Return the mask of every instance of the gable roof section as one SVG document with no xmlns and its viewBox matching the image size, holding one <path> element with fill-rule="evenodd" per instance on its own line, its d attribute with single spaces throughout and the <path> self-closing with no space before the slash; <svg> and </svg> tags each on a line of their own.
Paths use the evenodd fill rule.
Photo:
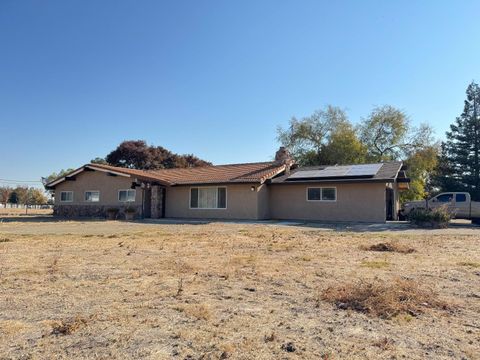
<svg viewBox="0 0 480 360">
<path fill-rule="evenodd" d="M 270 183 L 275 184 L 285 184 L 330 182 L 392 182 L 396 179 L 403 164 L 401 161 L 393 161 L 391 162 L 379 163 L 381 166 L 373 176 L 339 176 L 324 178 L 311 178 L 307 179 L 303 178 L 294 179 L 296 178 L 289 179 L 290 176 L 300 171 L 324 170 L 326 166 L 305 167 L 297 168 L 291 171 L 291 173 L 282 175 L 271 180 Z"/>
<path fill-rule="evenodd" d="M 181 168 L 158 170 L 149 172 L 175 185 L 196 184 L 223 183 L 262 183 L 266 180 L 278 174 L 284 170 L 285 166 L 277 164 L 273 162 L 262 162 L 260 163 L 251 163 L 211 166 L 190 168 Z"/>
<path fill-rule="evenodd" d="M 163 185 L 171 186 L 180 185 L 206 184 L 225 183 L 263 183 L 268 179 L 279 174 L 285 169 L 285 165 L 280 165 L 274 162 L 262 162 L 258 163 L 249 163 L 211 166 L 188 168 L 181 168 L 154 170 L 140 170 L 117 167 L 100 164 L 87 164 L 71 172 L 63 177 L 58 178 L 47 184 L 47 187 L 53 188 L 58 184 L 84 171 L 94 170 L 106 172 L 115 175 L 138 178 L 143 180 L 156 181 Z"/>
</svg>

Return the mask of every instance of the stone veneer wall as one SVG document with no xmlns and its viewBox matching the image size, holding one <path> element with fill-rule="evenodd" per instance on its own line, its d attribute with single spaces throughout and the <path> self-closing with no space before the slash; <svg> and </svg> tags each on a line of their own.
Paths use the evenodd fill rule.
<svg viewBox="0 0 480 360">
<path fill-rule="evenodd" d="M 151 218 L 155 219 L 157 218 L 161 218 L 162 216 L 163 194 L 163 187 L 157 185 L 153 185 L 151 189 Z"/>
<path fill-rule="evenodd" d="M 53 214 L 56 216 L 67 217 L 90 217 L 105 218 L 107 215 L 107 210 L 113 208 L 120 209 L 117 215 L 117 219 L 124 219 L 125 217 L 124 211 L 127 206 L 120 206 L 116 207 L 112 206 L 92 205 L 55 205 Z M 141 205 L 127 205 L 130 207 L 134 206 L 136 209 L 136 213 L 135 218 L 140 218 L 142 211 Z"/>
</svg>

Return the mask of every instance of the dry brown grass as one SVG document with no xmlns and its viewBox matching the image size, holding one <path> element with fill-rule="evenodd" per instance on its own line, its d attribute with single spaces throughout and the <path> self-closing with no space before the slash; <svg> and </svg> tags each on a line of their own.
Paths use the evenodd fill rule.
<svg viewBox="0 0 480 360">
<path fill-rule="evenodd" d="M 0 217 L 3 216 L 9 217 L 12 216 L 22 216 L 27 215 L 31 216 L 38 215 L 49 215 L 53 214 L 53 210 L 51 209 L 27 209 L 27 210 L 23 208 L 0 208 Z"/>
<path fill-rule="evenodd" d="M 378 269 L 387 268 L 391 265 L 390 264 L 386 259 L 382 260 L 364 261 L 361 262 L 361 266 L 364 267 L 372 269 Z"/>
<path fill-rule="evenodd" d="M 430 233 L 360 233 L 321 231 L 305 228 L 239 224 L 168 225 L 97 221 L 82 221 L 35 222 L 20 216 L 18 221 L 0 223 L 0 239 L 10 240 L 0 243 L 0 359 L 144 358 L 149 359 L 372 359 L 380 358 L 437 359 L 463 358 L 472 359 L 480 352 L 480 309 L 478 284 L 480 273 L 475 264 L 480 262 L 480 237 L 476 234 L 453 233 L 452 228 L 433 237 Z M 378 243 L 397 243 L 417 250 L 408 255 L 394 251 L 378 252 L 362 249 Z M 442 303 L 455 304 L 455 311 L 442 310 Z"/>
<path fill-rule="evenodd" d="M 464 266 L 474 268 L 480 268 L 480 262 L 468 261 L 462 261 L 457 263 L 459 264 L 457 265 Z"/>
<path fill-rule="evenodd" d="M 335 304 L 338 309 L 347 310 L 353 310 L 386 319 L 390 319 L 400 314 L 407 314 L 413 316 L 418 316 L 424 313 L 426 309 L 448 310 L 452 308 L 452 305 L 439 299 L 437 295 L 430 289 L 424 286 L 420 286 L 416 281 L 401 279 L 397 279 L 387 282 L 376 279 L 370 282 L 349 283 L 330 287 L 323 292 L 321 299 L 331 303 Z"/>
</svg>

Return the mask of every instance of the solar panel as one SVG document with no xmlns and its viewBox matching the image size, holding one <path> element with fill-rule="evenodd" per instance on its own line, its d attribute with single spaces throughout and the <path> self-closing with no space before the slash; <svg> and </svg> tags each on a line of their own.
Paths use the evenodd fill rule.
<svg viewBox="0 0 480 360">
<path fill-rule="evenodd" d="M 302 171 L 302 170 L 296 172 L 289 177 L 289 179 L 302 178 L 317 178 L 336 177 L 340 177 L 345 176 L 346 172 L 350 169 L 350 166 L 330 166 L 323 169 L 313 170 L 306 170 Z"/>
<path fill-rule="evenodd" d="M 349 170 L 346 174 L 346 176 L 372 176 L 376 175 L 379 170 L 382 166 L 381 162 L 376 164 L 375 164 L 352 165 Z"/>
<path fill-rule="evenodd" d="M 376 175 L 383 164 L 379 163 L 377 164 L 349 165 L 347 166 L 328 166 L 323 169 L 311 170 L 300 170 L 294 173 L 288 177 L 288 180 L 293 179 L 311 179 L 326 178 L 359 177 L 367 177 Z"/>
</svg>

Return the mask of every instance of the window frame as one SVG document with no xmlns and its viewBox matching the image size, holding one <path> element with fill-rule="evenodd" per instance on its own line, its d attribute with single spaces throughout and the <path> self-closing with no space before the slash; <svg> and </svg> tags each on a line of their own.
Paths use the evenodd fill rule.
<svg viewBox="0 0 480 360">
<path fill-rule="evenodd" d="M 189 192 L 188 205 L 190 210 L 226 210 L 228 207 L 228 191 L 227 186 L 193 186 L 189 188 Z M 191 201 L 192 189 L 197 189 L 197 205 L 199 205 L 200 188 L 201 189 L 207 189 L 209 188 L 213 188 L 217 190 L 217 196 L 216 200 L 217 204 L 217 207 L 211 208 L 196 207 L 191 207 Z M 221 188 L 225 189 L 225 207 L 221 207 L 223 208 L 218 207 L 218 189 Z"/>
<path fill-rule="evenodd" d="M 306 187 L 306 201 L 309 202 L 323 202 L 332 203 L 337 202 L 337 187 L 331 186 L 326 187 L 326 186 L 321 187 L 315 186 L 309 186 L 311 187 Z M 324 200 L 323 197 L 323 189 L 334 189 L 335 193 L 335 199 L 333 200 Z M 320 199 L 318 200 L 313 200 L 315 199 L 310 200 L 308 196 L 309 194 L 309 189 L 320 189 Z"/>
<path fill-rule="evenodd" d="M 74 198 L 74 192 L 72 191 L 60 191 L 60 196 L 59 201 L 65 203 L 69 202 L 73 202 Z M 72 200 L 62 200 L 62 193 L 70 193 L 72 194 L 71 199 Z"/>
<path fill-rule="evenodd" d="M 84 202 L 92 203 L 96 203 L 100 202 L 100 191 L 98 190 L 85 190 L 84 193 Z M 97 201 L 89 200 L 86 199 L 86 194 L 89 193 L 98 193 L 98 199 Z"/>
<path fill-rule="evenodd" d="M 131 202 L 135 202 L 136 200 L 136 189 L 119 189 L 118 191 L 117 198 L 119 202 L 124 203 Z M 121 191 L 126 191 L 127 193 L 127 199 L 125 200 L 120 200 L 120 192 L 123 192 Z M 128 200 L 128 193 L 129 191 L 133 191 L 134 192 L 133 201 L 132 200 Z"/>
</svg>

